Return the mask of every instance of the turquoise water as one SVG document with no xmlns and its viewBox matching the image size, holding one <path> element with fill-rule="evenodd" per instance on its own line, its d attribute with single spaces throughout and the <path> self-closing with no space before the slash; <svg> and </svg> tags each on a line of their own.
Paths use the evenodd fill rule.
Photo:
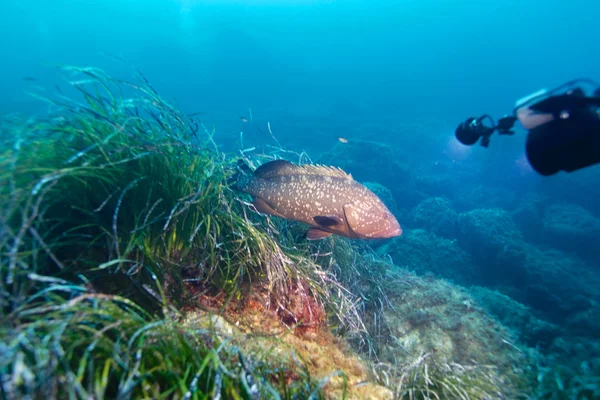
<svg viewBox="0 0 600 400">
<path fill-rule="evenodd" d="M 95 65 L 115 75 L 130 73 L 132 64 L 146 75 L 158 92 L 189 113 L 200 112 L 204 123 L 217 127 L 215 139 L 224 151 L 276 145 L 298 152 L 305 151 L 316 161 L 342 167 L 359 181 L 379 183 L 405 232 L 400 238 L 374 245 L 380 253 L 420 274 L 447 279 L 471 291 L 489 313 L 518 334 L 523 344 L 538 349 L 564 368 L 600 371 L 600 200 L 600 165 L 544 178 L 532 171 L 523 152 L 527 132 L 517 125 L 515 136 L 493 136 L 489 148 L 461 146 L 454 137 L 454 128 L 467 117 L 488 113 L 496 117 L 510 113 L 516 100 L 541 88 L 551 88 L 579 76 L 600 80 L 600 57 L 597 25 L 600 3 L 589 0 L 507 1 L 197 1 L 187 0 L 37 1 L 3 0 L 0 4 L 0 112 L 45 113 L 48 108 L 26 94 L 34 86 L 51 88 L 62 83 L 52 64 Z"/>
</svg>

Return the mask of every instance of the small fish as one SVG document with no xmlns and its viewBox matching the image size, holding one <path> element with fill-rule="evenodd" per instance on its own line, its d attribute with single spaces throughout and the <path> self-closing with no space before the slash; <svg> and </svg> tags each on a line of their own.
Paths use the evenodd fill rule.
<svg viewBox="0 0 600 400">
<path fill-rule="evenodd" d="M 348 143 L 348 140 L 346 138 L 342 137 L 338 137 L 338 139 L 340 142 L 346 144 L 344 143 Z"/>
<path fill-rule="evenodd" d="M 240 118 L 239 116 L 240 120 L 244 123 L 248 122 L 248 119 L 246 117 L 240 116 Z"/>
<path fill-rule="evenodd" d="M 22 79 L 25 81 L 31 82 L 33 81 L 37 81 L 37 78 L 29 76 L 26 76 Z"/>
<path fill-rule="evenodd" d="M 240 166 L 243 172 L 232 187 L 253 197 L 253 204 L 259 212 L 301 222 L 311 226 L 307 233 L 308 240 L 317 240 L 335 234 L 351 238 L 370 239 L 390 238 L 401 235 L 402 229 L 394 216 L 377 196 L 367 188 L 353 179 L 351 175 L 338 168 L 319 165 L 296 165 L 286 160 L 276 160 L 263 164 L 252 173 L 247 165 L 241 160 Z"/>
</svg>

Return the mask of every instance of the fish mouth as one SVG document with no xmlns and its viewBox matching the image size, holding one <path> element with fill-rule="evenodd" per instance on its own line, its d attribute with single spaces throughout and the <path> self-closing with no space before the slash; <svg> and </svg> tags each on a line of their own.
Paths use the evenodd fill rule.
<svg viewBox="0 0 600 400">
<path fill-rule="evenodd" d="M 370 236 L 373 239 L 387 239 L 399 236 L 403 233 L 402 228 L 398 225 L 400 224 L 397 224 L 393 226 L 381 231 L 377 232 Z"/>
<path fill-rule="evenodd" d="M 399 226 L 398 228 L 391 232 L 391 237 L 393 237 L 400 236 L 403 232 L 401 228 Z"/>
<path fill-rule="evenodd" d="M 399 227 L 388 230 L 387 230 L 380 236 L 379 237 L 384 239 L 396 237 L 401 235 L 402 233 L 402 229 Z"/>
</svg>

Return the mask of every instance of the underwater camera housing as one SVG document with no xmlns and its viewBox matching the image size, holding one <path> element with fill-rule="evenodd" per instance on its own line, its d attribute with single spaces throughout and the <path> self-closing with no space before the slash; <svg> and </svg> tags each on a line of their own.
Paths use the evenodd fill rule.
<svg viewBox="0 0 600 400">
<path fill-rule="evenodd" d="M 487 147 L 492 133 L 497 130 L 499 134 L 513 134 L 512 128 L 517 119 L 529 132 L 526 142 L 526 155 L 533 169 L 541 175 L 548 176 L 561 171 L 571 172 L 600 162 L 600 86 L 591 80 L 581 79 L 568 82 L 550 91 L 542 90 L 517 101 L 512 116 L 505 116 L 495 124 L 492 118 L 487 115 L 477 118 L 470 117 L 456 128 L 456 138 L 465 145 L 474 145 L 481 137 L 481 145 Z M 585 85 L 593 87 L 593 91 L 590 96 L 581 88 Z M 485 120 L 491 121 L 491 126 L 483 124 Z"/>
<path fill-rule="evenodd" d="M 488 147 L 490 142 L 490 137 L 494 131 L 498 131 L 499 134 L 504 134 L 511 135 L 515 132 L 511 130 L 517 117 L 510 116 L 506 116 L 500 119 L 496 125 L 492 117 L 487 114 L 477 118 L 473 117 L 469 118 L 458 126 L 455 132 L 456 137 L 462 144 L 469 145 L 474 145 L 481 137 L 481 145 L 484 147 Z M 484 123 L 487 120 L 493 125 L 489 126 Z"/>
</svg>

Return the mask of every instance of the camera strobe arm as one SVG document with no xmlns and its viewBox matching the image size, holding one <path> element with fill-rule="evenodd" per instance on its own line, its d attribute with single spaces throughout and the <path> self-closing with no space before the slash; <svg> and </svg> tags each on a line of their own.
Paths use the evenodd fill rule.
<svg viewBox="0 0 600 400">
<path fill-rule="evenodd" d="M 475 143 L 481 138 L 481 145 L 484 147 L 488 147 L 490 141 L 490 137 L 496 130 L 500 134 L 506 134 L 511 135 L 515 133 L 512 129 L 517 118 L 513 116 L 505 116 L 498 120 L 498 125 L 491 116 L 485 114 L 477 118 L 473 117 L 469 118 L 458 126 L 456 130 L 456 138 L 462 143 L 466 145 L 472 145 Z M 491 126 L 484 123 L 487 119 L 491 124 Z"/>
</svg>

